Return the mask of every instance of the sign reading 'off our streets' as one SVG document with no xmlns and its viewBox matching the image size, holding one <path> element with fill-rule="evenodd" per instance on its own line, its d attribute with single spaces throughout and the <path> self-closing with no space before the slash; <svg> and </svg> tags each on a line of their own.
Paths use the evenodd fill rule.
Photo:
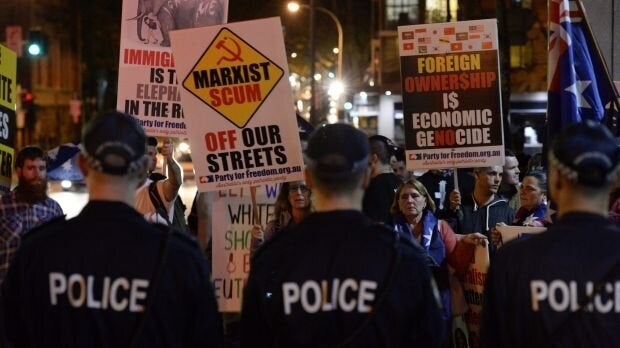
<svg viewBox="0 0 620 348">
<path fill-rule="evenodd" d="M 288 80 L 287 62 L 279 17 L 246 22 L 177 31 L 171 33 L 172 45 L 182 86 L 181 92 L 191 146 L 199 191 L 210 191 L 302 179 L 302 156 L 291 92 Z"/>
<path fill-rule="evenodd" d="M 465 167 L 479 167 L 503 164 L 503 141 L 499 67 L 496 19 L 406 26 L 398 28 L 401 67 L 407 164 L 407 169 Z"/>
</svg>

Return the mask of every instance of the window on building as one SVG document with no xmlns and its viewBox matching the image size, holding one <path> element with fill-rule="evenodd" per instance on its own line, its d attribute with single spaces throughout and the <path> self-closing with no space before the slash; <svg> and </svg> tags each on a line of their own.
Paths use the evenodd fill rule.
<svg viewBox="0 0 620 348">
<path fill-rule="evenodd" d="M 531 66 L 533 58 L 532 45 L 530 41 L 522 45 L 510 45 L 510 68 L 527 68 Z"/>
<path fill-rule="evenodd" d="M 419 0 L 385 0 L 385 21 L 387 28 L 396 28 L 396 26 L 404 24 L 418 24 L 418 8 Z"/>
<path fill-rule="evenodd" d="M 426 0 L 426 14 L 425 19 L 427 23 L 435 23 L 448 21 L 456 21 L 457 19 L 458 0 Z M 449 11 L 450 16 L 447 15 Z"/>
</svg>

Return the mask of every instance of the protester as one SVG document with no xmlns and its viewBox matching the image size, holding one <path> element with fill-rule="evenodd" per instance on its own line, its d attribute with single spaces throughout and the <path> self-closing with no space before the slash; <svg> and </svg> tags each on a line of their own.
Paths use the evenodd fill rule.
<svg viewBox="0 0 620 348">
<path fill-rule="evenodd" d="M 390 220 L 390 206 L 393 200 L 394 193 L 402 181 L 394 172 L 390 163 L 392 155 L 398 151 L 398 147 L 389 138 L 379 135 L 374 135 L 369 138 L 370 150 L 371 155 L 369 160 L 371 171 L 371 179 L 370 183 L 366 189 L 363 199 L 362 208 L 363 213 L 375 221 L 388 223 Z"/>
<path fill-rule="evenodd" d="M 503 174 L 499 189 L 498 190 L 498 195 L 506 199 L 510 207 L 516 211 L 520 206 L 519 197 L 520 180 L 519 174 L 520 176 L 519 162 L 513 151 L 509 149 L 505 149 L 505 162 L 503 168 Z"/>
<path fill-rule="evenodd" d="M 515 225 L 539 227 L 544 226 L 547 218 L 547 177 L 546 172 L 536 171 L 525 174 L 520 190 L 520 198 L 521 206 L 515 215 L 515 219 L 512 224 Z"/>
<path fill-rule="evenodd" d="M 0 283 L 2 283 L 14 254 L 19 247 L 22 235 L 39 225 L 55 218 L 63 215 L 63 211 L 59 204 L 47 195 L 47 156 L 41 148 L 34 146 L 26 146 L 19 151 L 15 160 L 15 172 L 19 181 L 16 188 L 0 197 Z"/>
<path fill-rule="evenodd" d="M 403 182 L 407 180 L 413 176 L 412 172 L 408 171 L 406 167 L 406 163 L 405 152 L 404 148 L 398 147 L 394 153 L 391 157 L 390 162 L 392 169 L 395 175 Z"/>
<path fill-rule="evenodd" d="M 620 321 L 617 310 L 618 306 L 620 274 L 620 229 L 606 218 L 609 194 L 620 173 L 620 150 L 616 147 L 612 134 L 601 124 L 591 121 L 566 126 L 557 136 L 549 151 L 549 187 L 551 195 L 557 203 L 559 220 L 545 232 L 509 243 L 502 247 L 491 264 L 487 278 L 483 311 L 483 339 L 487 347 L 620 347 Z"/>
<path fill-rule="evenodd" d="M 368 140 L 363 133 L 348 125 L 332 124 L 318 129 L 310 139 L 306 153 L 306 182 L 312 189 L 316 212 L 302 220 L 300 224 L 275 236 L 258 251 L 252 261 L 251 269 L 244 295 L 242 318 L 242 347 L 313 347 L 328 346 L 351 347 L 438 347 L 442 341 L 441 318 L 424 250 L 396 234 L 384 225 L 374 222 L 361 213 L 363 190 L 369 179 L 368 167 L 369 153 Z"/>
<path fill-rule="evenodd" d="M 525 174 L 520 190 L 520 198 L 521 206 L 517 212 L 511 225 L 518 226 L 541 227 L 548 225 L 547 206 L 547 177 L 546 172 L 536 171 Z M 497 248 L 502 245 L 502 239 L 501 235 L 497 229 L 492 229 L 492 241 Z"/>
<path fill-rule="evenodd" d="M 281 231 L 297 225 L 311 212 L 311 191 L 304 181 L 295 181 L 293 182 L 286 182 L 281 185 L 279 193 L 275 203 L 274 219 L 269 222 L 264 230 L 260 225 L 253 226 L 250 247 L 250 255 L 253 256 L 258 248 L 266 241 L 272 238 Z"/>
<path fill-rule="evenodd" d="M 132 116 L 115 112 L 96 118 L 86 126 L 82 138 L 82 151 L 77 161 L 89 189 L 89 202 L 78 216 L 68 221 L 57 219 L 28 233 L 10 268 L 2 289 L 1 303 L 9 341 L 16 347 L 217 347 L 221 345 L 221 327 L 209 275 L 209 269 L 195 242 L 179 232 L 167 226 L 147 223 L 141 214 L 134 209 L 135 190 L 145 179 L 149 160 L 145 153 L 146 138 L 143 130 Z"/>
<path fill-rule="evenodd" d="M 443 317 L 446 332 L 450 332 L 452 316 L 451 300 L 448 264 L 463 273 L 467 270 L 470 260 L 460 260 L 449 257 L 456 248 L 457 242 L 472 244 L 485 244 L 487 239 L 484 235 L 477 233 L 465 235 L 456 235 L 450 226 L 446 221 L 438 219 L 435 215 L 435 205 L 433 200 L 422 183 L 416 180 L 410 180 L 400 185 L 397 191 L 391 209 L 394 229 L 402 237 L 422 246 L 435 263 L 433 274 L 441 294 Z"/>
<path fill-rule="evenodd" d="M 474 176 L 475 180 L 472 203 L 463 203 L 459 191 L 452 191 L 450 195 L 450 200 L 451 208 L 457 221 L 457 233 L 462 234 L 467 234 L 475 232 L 479 232 L 490 238 L 492 229 L 499 223 L 509 224 L 514 218 L 514 210 L 508 206 L 507 200 L 498 196 L 497 193 L 503 174 L 503 170 L 501 166 L 484 167 L 474 168 Z M 491 244 L 489 250 L 491 254 L 495 251 Z"/>
<path fill-rule="evenodd" d="M 148 155 L 151 160 L 148 169 L 149 176 L 145 183 L 136 190 L 135 206 L 137 210 L 143 214 L 147 221 L 167 224 L 170 222 L 174 223 L 174 217 L 175 201 L 177 198 L 179 190 L 183 182 L 183 175 L 179 164 L 174 158 L 174 147 L 171 141 L 167 138 L 163 143 L 162 150 L 162 154 L 167 164 L 169 176 L 167 178 L 160 174 L 154 172 L 157 162 L 157 139 L 149 136 L 147 145 Z M 181 218 L 177 213 L 177 218 Z"/>
</svg>

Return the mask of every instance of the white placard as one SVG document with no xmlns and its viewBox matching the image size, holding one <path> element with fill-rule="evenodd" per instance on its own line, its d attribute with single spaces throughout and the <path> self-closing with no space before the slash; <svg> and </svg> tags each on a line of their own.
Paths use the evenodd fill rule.
<svg viewBox="0 0 620 348">
<path fill-rule="evenodd" d="M 192 153 L 198 188 L 201 192 L 268 184 L 303 179 L 303 162 L 296 118 L 288 75 L 287 60 L 282 33 L 280 18 L 270 18 L 259 20 L 171 32 L 172 43 L 176 61 L 179 81 Z"/>
<path fill-rule="evenodd" d="M 136 117 L 148 135 L 156 136 L 186 138 L 187 134 L 187 126 L 180 100 L 181 95 L 177 80 L 176 68 L 171 49 L 169 35 L 173 30 L 226 23 L 228 13 L 228 0 L 197 0 L 175 1 L 156 0 L 152 1 L 136 0 L 124 0 L 122 13 L 117 106 L 118 110 L 123 111 Z"/>
</svg>

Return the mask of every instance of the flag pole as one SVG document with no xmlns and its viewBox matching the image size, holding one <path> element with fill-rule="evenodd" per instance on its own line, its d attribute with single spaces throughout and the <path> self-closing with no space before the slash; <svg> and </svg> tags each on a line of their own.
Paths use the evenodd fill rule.
<svg viewBox="0 0 620 348">
<path fill-rule="evenodd" d="M 606 62 L 604 59 L 597 41 L 594 36 L 593 32 L 588 20 L 585 8 L 580 0 L 576 0 L 577 5 L 579 10 L 583 15 L 583 19 L 585 31 L 588 37 L 594 46 L 596 54 L 602 65 L 602 68 L 605 73 L 605 79 L 610 89 L 614 95 L 611 102 L 615 107 L 615 113 L 612 109 L 611 114 L 607 114 L 611 116 L 612 120 L 606 120 L 606 122 L 612 121 L 614 129 L 612 129 L 615 136 L 619 135 L 618 123 L 615 117 L 616 113 L 620 113 L 620 97 L 618 92 L 609 73 Z M 606 125 L 609 127 L 609 124 Z"/>
</svg>

